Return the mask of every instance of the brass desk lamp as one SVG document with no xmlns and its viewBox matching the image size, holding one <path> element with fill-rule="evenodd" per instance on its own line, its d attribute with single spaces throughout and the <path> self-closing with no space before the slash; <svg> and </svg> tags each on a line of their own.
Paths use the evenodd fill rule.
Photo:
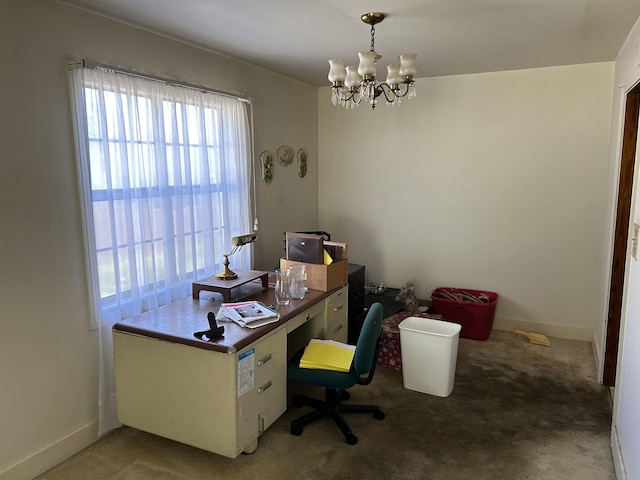
<svg viewBox="0 0 640 480">
<path fill-rule="evenodd" d="M 231 241 L 233 248 L 229 253 L 223 255 L 224 259 L 223 263 L 224 269 L 217 273 L 215 277 L 219 279 L 226 280 L 237 279 L 238 275 L 234 272 L 229 269 L 229 262 L 228 257 L 235 253 L 245 245 L 251 243 L 255 242 L 257 238 L 257 234 L 246 234 L 234 237 L 233 237 Z"/>
</svg>

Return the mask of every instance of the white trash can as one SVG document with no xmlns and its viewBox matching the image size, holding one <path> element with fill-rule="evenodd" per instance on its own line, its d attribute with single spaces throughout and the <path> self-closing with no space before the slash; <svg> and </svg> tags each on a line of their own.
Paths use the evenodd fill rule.
<svg viewBox="0 0 640 480">
<path fill-rule="evenodd" d="M 409 317 L 399 323 L 402 362 L 403 382 L 405 388 L 416 391 L 446 398 L 453 390 L 457 359 L 458 343 L 461 325 L 444 321 L 419 317 Z"/>
</svg>

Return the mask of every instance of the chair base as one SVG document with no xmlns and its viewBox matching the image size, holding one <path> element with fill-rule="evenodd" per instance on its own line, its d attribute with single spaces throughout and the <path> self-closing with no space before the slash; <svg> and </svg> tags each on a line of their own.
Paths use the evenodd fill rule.
<svg viewBox="0 0 640 480">
<path fill-rule="evenodd" d="M 300 395 L 294 395 L 293 400 L 293 405 L 297 407 L 301 407 L 305 405 L 314 408 L 314 411 L 296 419 L 291 422 L 291 433 L 297 436 L 301 435 L 305 426 L 315 421 L 325 417 L 330 417 L 342 432 L 345 438 L 346 443 L 350 445 L 355 445 L 359 439 L 352 432 L 349 426 L 341 413 L 371 413 L 378 421 L 386 417 L 377 405 L 350 405 L 342 404 L 341 401 L 349 399 L 350 395 L 345 390 L 325 389 L 325 402 L 313 398 Z"/>
</svg>

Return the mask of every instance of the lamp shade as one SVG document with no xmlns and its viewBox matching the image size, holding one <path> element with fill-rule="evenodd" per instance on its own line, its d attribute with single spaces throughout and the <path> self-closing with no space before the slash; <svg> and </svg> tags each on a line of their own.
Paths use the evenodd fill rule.
<svg viewBox="0 0 640 480">
<path fill-rule="evenodd" d="M 350 88 L 351 87 L 356 87 L 360 84 L 361 80 L 361 76 L 359 75 L 357 70 L 355 66 L 346 66 L 346 73 L 345 86 Z"/>
<path fill-rule="evenodd" d="M 417 74 L 417 70 L 415 60 L 417 55 L 413 53 L 409 53 L 400 55 L 400 66 L 399 73 L 401 77 L 412 77 Z"/>
<path fill-rule="evenodd" d="M 358 68 L 358 73 L 363 76 L 366 75 L 371 75 L 375 76 L 376 70 L 376 53 L 371 50 L 366 52 L 359 52 L 358 54 L 360 61 Z"/>
<path fill-rule="evenodd" d="M 403 81 L 403 77 L 399 73 L 400 68 L 400 64 L 392 64 L 387 66 L 387 76 L 386 83 L 389 85 L 399 85 Z"/>
<path fill-rule="evenodd" d="M 329 81 L 333 83 L 340 82 L 344 82 L 346 77 L 346 72 L 344 62 L 342 59 L 329 59 L 330 68 L 328 76 Z"/>
</svg>

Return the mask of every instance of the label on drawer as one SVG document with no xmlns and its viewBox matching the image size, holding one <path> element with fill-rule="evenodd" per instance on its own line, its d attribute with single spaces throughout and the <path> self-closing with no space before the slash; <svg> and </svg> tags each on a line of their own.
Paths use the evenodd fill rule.
<svg viewBox="0 0 640 480">
<path fill-rule="evenodd" d="M 254 370 L 255 348 L 251 348 L 251 349 L 243 353 L 238 356 L 238 397 L 239 397 L 254 387 Z"/>
</svg>

